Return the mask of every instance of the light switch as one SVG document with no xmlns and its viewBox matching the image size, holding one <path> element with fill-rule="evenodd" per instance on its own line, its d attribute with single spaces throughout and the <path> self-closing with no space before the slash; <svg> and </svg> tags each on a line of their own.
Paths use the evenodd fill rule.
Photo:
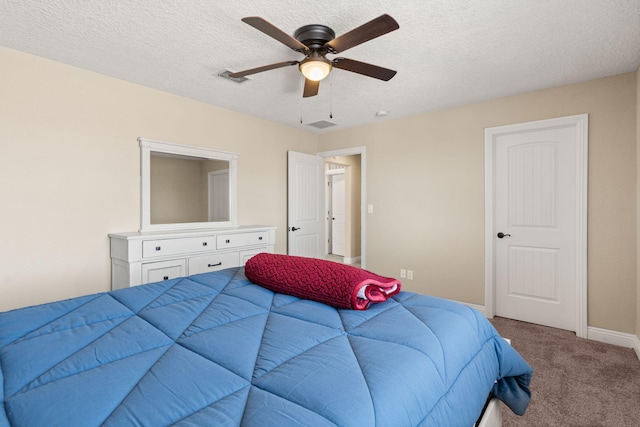
<svg viewBox="0 0 640 427">
<path fill-rule="evenodd" d="M 367 212 L 370 214 L 372 214 L 374 209 L 373 206 L 373 204 L 368 204 L 367 208 Z"/>
</svg>

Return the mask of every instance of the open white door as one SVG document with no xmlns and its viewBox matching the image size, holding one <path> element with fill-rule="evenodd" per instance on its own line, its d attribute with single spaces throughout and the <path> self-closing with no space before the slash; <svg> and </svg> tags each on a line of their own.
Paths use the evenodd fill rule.
<svg viewBox="0 0 640 427">
<path fill-rule="evenodd" d="M 325 203 L 324 194 L 324 159 L 318 156 L 288 151 L 288 251 L 290 255 L 318 258 L 325 258 L 325 222 L 324 207 Z"/>
</svg>

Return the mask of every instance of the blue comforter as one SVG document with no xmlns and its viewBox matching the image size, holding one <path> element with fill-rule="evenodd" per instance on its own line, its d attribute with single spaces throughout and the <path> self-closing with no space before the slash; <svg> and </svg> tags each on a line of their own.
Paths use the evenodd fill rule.
<svg viewBox="0 0 640 427">
<path fill-rule="evenodd" d="M 272 292 L 247 281 L 241 267 L 0 313 L 0 426 L 86 426 L 161 425 L 272 426 L 472 426 L 491 391 L 517 412 L 523 412 L 528 403 L 531 368 L 476 310 L 450 301 L 404 292 L 365 311 L 338 310 L 322 304 Z"/>
</svg>

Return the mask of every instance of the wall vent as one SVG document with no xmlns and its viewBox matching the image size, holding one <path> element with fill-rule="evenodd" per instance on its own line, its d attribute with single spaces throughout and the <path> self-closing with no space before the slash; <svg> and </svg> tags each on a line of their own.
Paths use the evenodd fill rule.
<svg viewBox="0 0 640 427">
<path fill-rule="evenodd" d="M 332 126 L 336 126 L 336 124 L 334 123 L 322 120 L 323 121 L 320 121 L 308 124 L 310 126 L 320 129 L 324 129 Z"/>
<path fill-rule="evenodd" d="M 217 74 L 220 77 L 240 84 L 249 80 L 251 80 L 249 78 L 245 77 L 240 77 L 234 78 L 229 76 L 229 74 L 233 71 L 226 70 L 225 71 Z"/>
</svg>

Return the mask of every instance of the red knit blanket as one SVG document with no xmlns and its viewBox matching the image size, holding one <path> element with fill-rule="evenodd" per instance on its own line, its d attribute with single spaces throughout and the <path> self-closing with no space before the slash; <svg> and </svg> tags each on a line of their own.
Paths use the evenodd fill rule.
<svg viewBox="0 0 640 427">
<path fill-rule="evenodd" d="M 401 283 L 395 279 L 381 276 L 358 268 L 334 262 L 318 259 L 266 253 L 261 253 L 248 260 L 245 266 L 245 275 L 251 281 L 275 292 L 287 294 L 302 298 L 316 301 L 339 308 L 362 310 L 367 309 L 371 303 L 383 302 L 401 290 Z"/>
</svg>

